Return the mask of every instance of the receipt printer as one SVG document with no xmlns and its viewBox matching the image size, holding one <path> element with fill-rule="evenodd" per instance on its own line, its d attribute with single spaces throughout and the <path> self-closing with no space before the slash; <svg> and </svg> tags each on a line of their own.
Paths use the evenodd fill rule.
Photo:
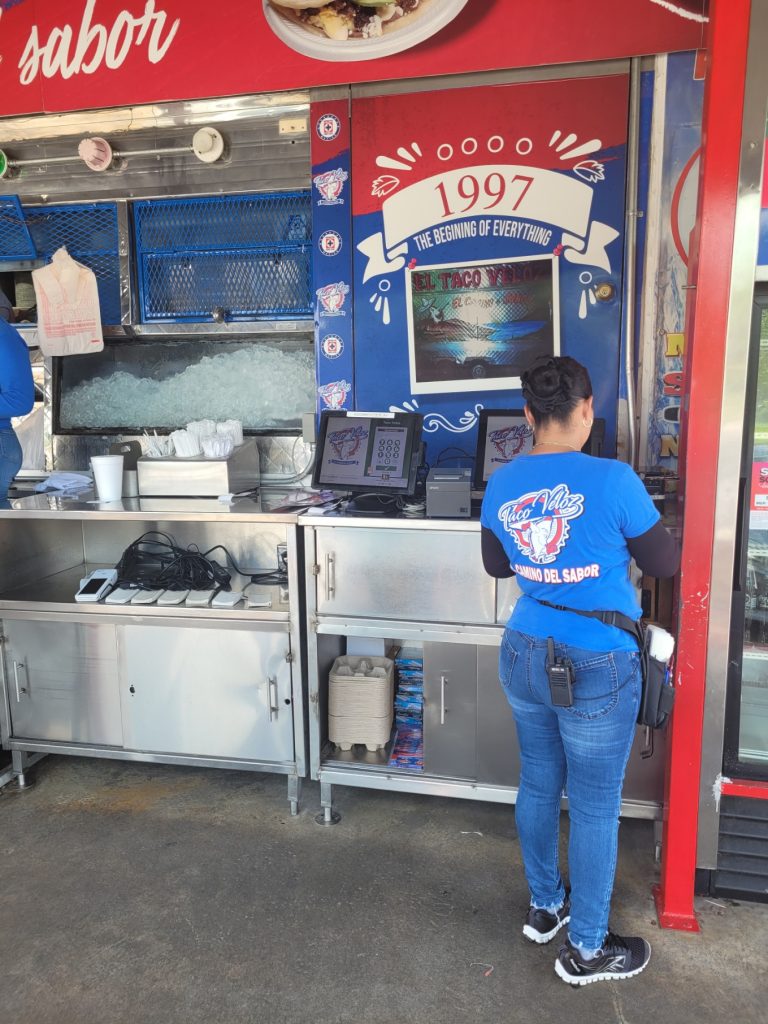
<svg viewBox="0 0 768 1024">
<path fill-rule="evenodd" d="M 471 501 L 470 494 L 472 474 L 470 468 L 442 468 L 436 467 L 429 470 L 426 487 L 426 516 L 438 518 L 455 518 L 470 517 Z"/>
</svg>

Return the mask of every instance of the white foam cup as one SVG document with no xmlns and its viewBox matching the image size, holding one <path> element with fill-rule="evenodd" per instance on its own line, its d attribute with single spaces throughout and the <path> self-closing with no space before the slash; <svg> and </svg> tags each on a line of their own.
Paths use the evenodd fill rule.
<svg viewBox="0 0 768 1024">
<path fill-rule="evenodd" d="M 122 497 L 123 477 L 123 455 L 109 455 L 95 456 L 91 457 L 91 463 L 97 495 L 100 501 L 104 502 L 117 501 Z"/>
</svg>

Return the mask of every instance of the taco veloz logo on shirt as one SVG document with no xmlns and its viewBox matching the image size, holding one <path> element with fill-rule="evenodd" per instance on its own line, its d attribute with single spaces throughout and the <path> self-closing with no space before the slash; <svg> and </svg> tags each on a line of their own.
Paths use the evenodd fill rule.
<svg viewBox="0 0 768 1024">
<path fill-rule="evenodd" d="M 569 536 L 571 520 L 581 515 L 584 510 L 584 499 L 582 494 L 572 494 L 564 483 L 551 488 L 545 488 L 531 492 L 503 504 L 498 511 L 498 517 L 504 528 L 513 538 L 521 552 L 534 563 L 541 564 L 551 563 L 563 549 Z"/>
</svg>

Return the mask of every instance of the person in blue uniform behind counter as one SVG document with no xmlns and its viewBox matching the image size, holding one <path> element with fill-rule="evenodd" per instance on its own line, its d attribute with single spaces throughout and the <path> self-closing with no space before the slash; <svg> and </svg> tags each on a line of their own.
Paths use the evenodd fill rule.
<svg viewBox="0 0 768 1024">
<path fill-rule="evenodd" d="M 23 458 L 21 445 L 11 425 L 11 417 L 23 416 L 32 410 L 34 403 L 34 385 L 28 348 L 18 332 L 4 318 L 0 316 L 0 508 L 10 508 L 7 497 L 9 486 L 21 467 Z"/>
<path fill-rule="evenodd" d="M 631 557 L 646 574 L 674 576 L 679 564 L 678 545 L 665 528 L 640 479 L 627 464 L 582 454 L 593 422 L 592 386 L 587 370 L 570 357 L 540 358 L 522 376 L 526 418 L 536 434 L 534 448 L 491 475 L 481 512 L 483 562 L 488 574 L 501 578 L 516 575 L 521 593 L 505 630 L 500 655 L 500 680 L 515 717 L 521 757 L 521 776 L 515 814 L 531 901 L 522 933 L 536 943 L 548 943 L 564 925 L 569 930 L 554 965 L 558 976 L 572 985 L 630 977 L 643 971 L 650 958 L 650 945 L 641 937 L 623 938 L 609 931 L 608 922 L 616 863 L 622 783 L 634 735 L 641 689 L 641 670 L 636 641 L 629 633 L 572 611 L 618 611 L 636 621 L 642 613 L 628 572 Z M 571 891 L 563 883 L 558 861 L 560 799 L 567 792 L 570 823 L 568 858 Z"/>
</svg>

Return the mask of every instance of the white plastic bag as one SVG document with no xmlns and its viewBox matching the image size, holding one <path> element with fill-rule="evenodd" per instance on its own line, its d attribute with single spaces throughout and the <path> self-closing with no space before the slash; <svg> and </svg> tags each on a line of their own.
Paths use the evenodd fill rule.
<svg viewBox="0 0 768 1024">
<path fill-rule="evenodd" d="M 76 262 L 63 246 L 54 253 L 50 264 L 33 272 L 32 276 L 37 305 L 39 347 L 45 356 L 61 356 L 101 351 L 104 347 L 96 276 L 92 270 Z"/>
</svg>

